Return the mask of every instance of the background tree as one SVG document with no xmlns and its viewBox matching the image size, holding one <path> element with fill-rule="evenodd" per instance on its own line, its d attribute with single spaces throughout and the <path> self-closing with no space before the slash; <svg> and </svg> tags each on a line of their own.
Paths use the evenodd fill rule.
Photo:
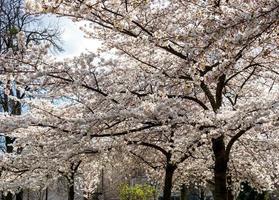
<svg viewBox="0 0 279 200">
<path fill-rule="evenodd" d="M 52 45 L 54 50 L 62 51 L 62 50 L 59 38 L 60 34 L 59 28 L 37 25 L 42 23 L 42 17 L 29 14 L 25 12 L 24 7 L 24 0 L 0 0 L 0 54 L 4 54 L 8 52 L 19 55 L 23 54 L 22 47 L 24 46 L 26 47 L 30 45 L 37 45 L 44 42 L 48 42 Z M 30 89 L 26 84 L 24 92 L 16 88 L 17 80 L 11 79 L 1 80 L 1 91 L 0 95 L 1 111 L 13 115 L 21 115 L 23 107 L 19 100 L 25 97 L 25 92 Z M 7 153 L 11 153 L 13 149 L 12 145 L 16 139 L 12 137 L 5 137 L 6 144 L 7 148 Z M 18 200 L 22 199 L 22 191 L 16 195 L 16 199 Z M 12 199 L 12 195 L 10 192 L 6 198 L 7 199 Z M 17 99 L 12 99 L 8 97 L 13 95 Z M 2 66 L 3 69 L 5 73 L 5 68 L 6 67 Z M 20 149 L 18 149 L 18 153 L 20 153 Z M 17 66 L 13 66 L 16 68 Z"/>
</svg>

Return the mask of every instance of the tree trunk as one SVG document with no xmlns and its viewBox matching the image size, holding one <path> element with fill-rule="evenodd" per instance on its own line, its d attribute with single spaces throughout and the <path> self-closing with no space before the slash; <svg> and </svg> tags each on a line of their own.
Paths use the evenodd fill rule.
<svg viewBox="0 0 279 200">
<path fill-rule="evenodd" d="M 27 200 L 30 200 L 30 189 L 27 189 Z"/>
<path fill-rule="evenodd" d="M 215 139 L 212 139 L 214 155 L 215 159 L 214 174 L 215 187 L 214 194 L 214 200 L 228 200 L 227 180 L 227 165 L 228 159 L 226 158 L 225 149 L 224 137 L 222 136 L 219 137 Z"/>
<path fill-rule="evenodd" d="M 200 200 L 205 200 L 205 193 L 203 189 L 201 189 L 200 194 Z"/>
<path fill-rule="evenodd" d="M 45 194 L 45 200 L 48 200 L 48 187 L 46 187 Z"/>
<path fill-rule="evenodd" d="M 16 200 L 23 200 L 23 191 L 21 190 L 20 192 L 16 194 Z"/>
<path fill-rule="evenodd" d="M 181 200 L 187 200 L 187 189 L 185 185 L 183 184 L 181 187 Z"/>
<path fill-rule="evenodd" d="M 167 163 L 167 165 L 165 171 L 164 190 L 163 188 L 163 200 L 171 200 L 172 181 L 174 172 L 176 168 L 174 165 Z"/>
<path fill-rule="evenodd" d="M 75 196 L 74 187 L 74 183 L 73 183 L 69 186 L 68 195 L 68 200 L 74 200 L 74 194 Z"/>
</svg>

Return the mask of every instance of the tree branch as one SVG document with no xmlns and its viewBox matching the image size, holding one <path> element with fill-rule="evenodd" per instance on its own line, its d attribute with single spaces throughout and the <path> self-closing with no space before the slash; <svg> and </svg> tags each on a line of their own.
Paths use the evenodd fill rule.
<svg viewBox="0 0 279 200">
<path fill-rule="evenodd" d="M 163 124 L 156 124 L 150 123 L 149 125 L 143 126 L 141 127 L 128 130 L 115 133 L 111 133 L 99 134 L 91 134 L 90 137 L 92 138 L 109 137 L 121 136 L 126 135 L 130 133 L 134 133 L 153 128 L 161 126 Z"/>
<path fill-rule="evenodd" d="M 231 139 L 227 145 L 225 152 L 226 159 L 229 160 L 229 158 L 230 152 L 235 142 L 245 133 L 253 127 L 251 126 L 250 126 L 246 128 L 242 130 L 241 130 L 231 138 Z"/>
</svg>

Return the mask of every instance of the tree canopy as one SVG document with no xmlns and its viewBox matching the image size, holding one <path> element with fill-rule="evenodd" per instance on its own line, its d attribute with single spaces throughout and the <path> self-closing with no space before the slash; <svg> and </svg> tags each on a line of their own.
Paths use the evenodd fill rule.
<svg viewBox="0 0 279 200">
<path fill-rule="evenodd" d="M 140 166 L 144 168 L 149 177 L 159 182 L 162 188 L 164 200 L 169 200 L 173 186 L 195 183 L 204 187 L 208 184 L 213 185 L 214 200 L 230 200 L 238 193 L 241 183 L 246 182 L 259 190 L 274 190 L 278 184 L 278 75 L 278 25 L 279 3 L 275 1 L 242 1 L 164 0 L 160 1 L 115 0 L 51 1 L 27 1 L 26 6 L 29 12 L 47 12 L 62 16 L 70 17 L 74 20 L 85 20 L 89 23 L 82 28 L 88 37 L 102 41 L 102 47 L 96 52 L 81 55 L 75 58 L 58 61 L 46 54 L 48 45 L 38 44 L 23 49 L 24 54 L 20 57 L 6 53 L 1 54 L 0 61 L 3 71 L 0 77 L 7 81 L 15 77 L 21 78 L 17 85 L 19 90 L 28 85 L 31 99 L 14 99 L 28 104 L 29 108 L 28 112 L 21 116 L 1 116 L 1 127 L 5 133 L 15 135 L 21 139 L 14 146 L 23 150 L 20 155 L 6 155 L 1 165 L 4 170 L 1 176 L 2 188 L 13 190 L 20 187 L 36 187 L 47 183 L 60 176 L 68 176 L 74 171 L 73 167 L 80 172 L 80 186 L 94 190 L 98 179 L 97 173 L 105 165 L 112 170 L 117 167 Z M 25 34 L 17 34 L 21 38 Z"/>
</svg>

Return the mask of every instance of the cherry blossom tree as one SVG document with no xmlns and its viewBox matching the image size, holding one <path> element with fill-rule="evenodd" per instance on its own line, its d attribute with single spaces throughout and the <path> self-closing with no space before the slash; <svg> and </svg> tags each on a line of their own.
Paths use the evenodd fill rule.
<svg viewBox="0 0 279 200">
<path fill-rule="evenodd" d="M 25 127 L 9 126 L 14 135 L 17 131 L 26 133 L 31 138 L 40 130 L 39 138 L 47 135 L 51 139 L 43 143 L 44 148 L 54 144 L 58 147 L 57 136 L 66 146 L 54 153 L 58 160 L 68 162 L 70 158 L 64 159 L 65 155 L 79 157 L 86 154 L 99 155 L 99 163 L 110 161 L 114 163 L 133 159 L 140 160 L 151 169 L 150 176 L 161 180 L 164 193 L 163 200 L 169 200 L 173 184 L 194 181 L 202 183 L 210 182 L 214 183 L 214 200 L 227 200 L 233 198 L 241 182 L 249 182 L 254 188 L 272 190 L 277 181 L 278 161 L 275 156 L 278 148 L 277 128 L 278 124 L 278 57 L 278 44 L 277 33 L 279 2 L 256 1 L 170 1 L 126 1 L 122 0 L 100 1 L 61 1 L 29 1 L 25 4 L 31 9 L 40 12 L 51 12 L 59 15 L 72 17 L 76 20 L 86 20 L 91 24 L 81 27 L 89 37 L 103 41 L 103 46 L 96 54 L 82 55 L 78 58 L 58 62 L 40 59 L 40 63 L 26 62 L 29 70 L 13 72 L 25 77 L 25 83 L 33 83 L 46 90 L 46 94 L 32 93 L 38 100 L 29 101 L 31 116 L 26 116 Z M 127 159 L 115 159 L 114 152 L 121 154 Z M 40 150 L 37 156 L 38 162 L 42 154 Z M 48 173 L 58 171 L 53 168 Z"/>
<path fill-rule="evenodd" d="M 62 49 L 59 43 L 59 29 L 55 27 L 45 27 L 47 26 L 34 27 L 42 21 L 40 17 L 29 14 L 31 13 L 26 13 L 24 9 L 24 2 L 21 0 L 0 0 L 0 43 L 1 65 L 1 73 L 2 75 L 6 73 L 7 61 L 7 57 L 12 57 L 15 59 L 21 59 L 24 55 L 25 46 L 37 45 L 47 41 L 53 46 L 55 50 L 61 51 Z M 21 91 L 17 89 L 16 85 L 20 78 L 16 76 L 16 78 L 12 75 L 9 77 L 1 77 L 0 88 L 0 106 L 1 112 L 5 112 L 6 114 L 17 115 L 21 115 L 24 106 L 18 101 L 12 98 L 8 96 L 16 97 L 16 99 L 21 99 L 25 97 L 26 93 L 29 89 L 28 85 L 24 86 Z M 4 137 L 5 132 L 0 135 L 6 142 L 6 153 L 11 153 L 13 150 L 12 143 L 16 141 L 14 137 Z M 8 200 L 13 198 L 13 194 L 8 193 L 6 197 L 2 197 Z M 16 199 L 18 200 L 22 199 L 22 191 L 16 195 Z M 19 63 L 18 64 L 15 60 L 12 65 L 15 69 Z"/>
</svg>

